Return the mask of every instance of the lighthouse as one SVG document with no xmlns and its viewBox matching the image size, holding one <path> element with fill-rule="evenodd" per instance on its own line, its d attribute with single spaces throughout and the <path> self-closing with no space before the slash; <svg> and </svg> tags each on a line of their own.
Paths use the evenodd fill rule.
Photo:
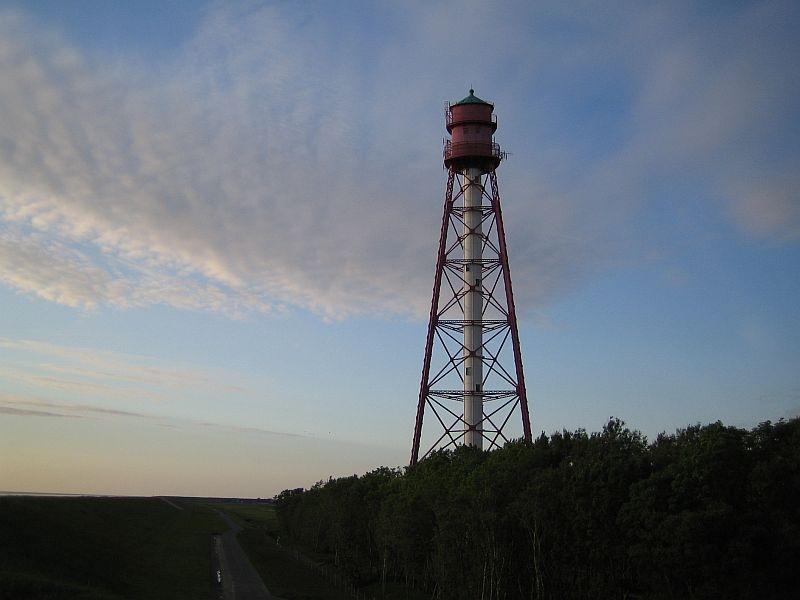
<svg viewBox="0 0 800 600">
<path fill-rule="evenodd" d="M 413 441 L 411 461 L 412 466 L 435 449 L 463 445 L 484 449 L 495 448 L 515 437 L 511 430 L 517 430 L 526 441 L 531 442 L 530 424 L 521 353 L 496 172 L 504 156 L 494 139 L 497 123 L 493 104 L 481 99 L 470 88 L 468 96 L 445 107 L 445 125 L 450 138 L 445 140 L 443 157 L 448 176 Z"/>
</svg>

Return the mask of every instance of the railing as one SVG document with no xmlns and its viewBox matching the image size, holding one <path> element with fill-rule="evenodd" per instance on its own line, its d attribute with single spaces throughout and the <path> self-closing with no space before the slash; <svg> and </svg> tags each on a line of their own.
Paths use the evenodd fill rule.
<svg viewBox="0 0 800 600">
<path fill-rule="evenodd" d="M 452 140 L 445 140 L 443 155 L 445 160 L 453 158 L 474 156 L 483 157 L 491 157 L 501 159 L 504 157 L 504 153 L 500 150 L 500 146 L 495 142 L 459 142 L 453 143 Z"/>
<path fill-rule="evenodd" d="M 452 115 L 451 104 L 446 102 L 445 107 L 445 112 L 446 126 L 450 126 L 455 122 Z M 497 115 L 492 113 L 491 118 L 491 122 L 497 125 L 498 121 L 497 120 Z"/>
</svg>

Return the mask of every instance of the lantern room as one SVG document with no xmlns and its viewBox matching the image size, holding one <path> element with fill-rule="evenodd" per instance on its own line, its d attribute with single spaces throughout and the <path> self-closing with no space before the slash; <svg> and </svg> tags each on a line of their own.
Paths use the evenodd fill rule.
<svg viewBox="0 0 800 600">
<path fill-rule="evenodd" d="M 452 138 L 445 141 L 444 156 L 444 163 L 447 168 L 459 171 L 469 168 L 478 168 L 487 173 L 498 166 L 502 158 L 499 145 L 494 142 L 493 135 L 497 128 L 497 123 L 492 104 L 475 96 L 471 88 L 468 96 L 457 103 L 446 106 L 446 127 Z"/>
</svg>

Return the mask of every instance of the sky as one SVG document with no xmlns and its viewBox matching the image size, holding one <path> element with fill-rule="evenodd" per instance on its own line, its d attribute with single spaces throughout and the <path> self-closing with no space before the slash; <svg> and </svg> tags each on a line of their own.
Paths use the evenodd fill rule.
<svg viewBox="0 0 800 600">
<path fill-rule="evenodd" d="M 0 0 L 0 428 L 0 490 L 53 493 L 270 497 L 284 489 L 409 462 L 446 177 L 441 159 L 445 104 L 474 92 L 495 104 L 498 143 L 509 154 L 497 170 L 534 434 L 581 428 L 597 432 L 612 415 L 648 436 L 714 420 L 743 428 L 800 414 L 800 6 L 792 1 L 734 2 L 384 2 Z"/>
</svg>

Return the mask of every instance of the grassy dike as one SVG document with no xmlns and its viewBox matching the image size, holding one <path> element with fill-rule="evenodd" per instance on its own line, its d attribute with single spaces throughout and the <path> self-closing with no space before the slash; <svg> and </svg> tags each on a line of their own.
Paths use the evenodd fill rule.
<svg viewBox="0 0 800 600">
<path fill-rule="evenodd" d="M 0 600 L 56 599 L 105 600 L 144 598 L 151 600 L 211 599 L 214 591 L 211 574 L 211 536 L 224 530 L 225 526 L 211 509 L 194 503 L 178 502 L 179 509 L 158 498 L 26 497 L 0 497 Z"/>
</svg>

